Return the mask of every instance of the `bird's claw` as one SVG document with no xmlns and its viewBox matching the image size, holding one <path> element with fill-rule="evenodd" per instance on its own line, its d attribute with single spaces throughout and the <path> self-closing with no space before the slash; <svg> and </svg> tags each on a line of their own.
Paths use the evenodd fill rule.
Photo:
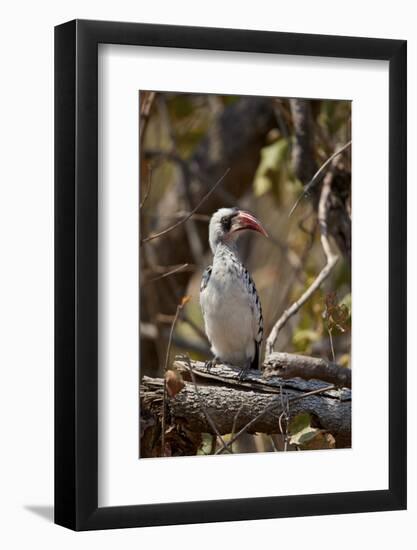
<svg viewBox="0 0 417 550">
<path fill-rule="evenodd" d="M 247 375 L 249 368 L 247 365 L 240 370 L 238 377 L 238 380 L 242 382 L 243 381 L 244 381 Z"/>
<path fill-rule="evenodd" d="M 210 372 L 213 367 L 217 365 L 219 361 L 217 357 L 214 357 L 213 359 L 206 361 L 205 366 L 207 370 L 207 372 Z"/>
</svg>

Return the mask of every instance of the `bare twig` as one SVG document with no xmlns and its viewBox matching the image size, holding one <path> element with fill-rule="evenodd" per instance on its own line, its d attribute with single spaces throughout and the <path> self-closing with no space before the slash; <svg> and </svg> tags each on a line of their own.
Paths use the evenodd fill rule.
<svg viewBox="0 0 417 550">
<path fill-rule="evenodd" d="M 279 418 L 279 427 L 281 435 L 284 437 L 284 452 L 288 451 L 287 450 L 288 444 L 288 431 L 290 414 L 289 411 L 289 402 L 288 398 L 284 393 L 283 389 L 281 389 L 281 400 L 282 412 Z M 285 431 L 282 425 L 283 418 L 285 421 Z"/>
<path fill-rule="evenodd" d="M 335 353 L 334 349 L 332 333 L 332 329 L 328 328 L 328 333 L 330 342 L 332 357 L 333 362 L 337 361 L 336 360 L 335 357 Z"/>
<path fill-rule="evenodd" d="M 295 303 L 283 313 L 274 326 L 266 341 L 266 356 L 268 357 L 273 351 L 279 333 L 282 328 L 291 317 L 296 314 L 299 310 L 322 284 L 324 280 L 328 277 L 338 260 L 338 256 L 332 252 L 328 237 L 327 222 L 327 202 L 331 190 L 332 174 L 330 171 L 326 176 L 324 180 L 319 203 L 318 212 L 318 216 L 321 233 L 321 244 L 326 257 L 326 264 L 310 286 Z"/>
<path fill-rule="evenodd" d="M 147 185 L 144 194 L 144 196 L 140 204 L 140 209 L 142 209 L 150 193 L 151 188 L 152 184 L 152 166 L 150 163 L 148 166 L 148 176 Z"/>
<path fill-rule="evenodd" d="M 171 220 L 175 219 L 182 218 L 189 214 L 189 211 L 183 210 L 172 214 L 168 216 L 162 216 L 156 213 L 153 214 L 151 213 L 142 214 L 143 217 L 154 219 L 167 219 Z M 193 220 L 201 222 L 208 223 L 210 219 L 209 215 L 193 213 Z"/>
<path fill-rule="evenodd" d="M 185 229 L 191 252 L 196 263 L 201 264 L 204 260 L 204 246 L 196 227 L 194 219 L 191 217 L 185 225 Z M 158 103 L 161 115 L 167 128 L 171 144 L 171 151 L 179 157 L 176 136 L 171 120 L 166 100 L 163 94 L 160 94 Z M 192 209 L 194 205 L 194 199 L 191 190 L 191 176 L 187 160 L 181 163 L 182 175 L 181 185 L 185 204 L 188 210 Z"/>
<path fill-rule="evenodd" d="M 144 281 L 143 285 L 149 284 L 174 274 L 185 270 L 190 265 L 187 263 L 185 263 L 169 270 L 162 274 L 154 277 L 150 279 Z"/>
<path fill-rule="evenodd" d="M 351 146 L 352 141 L 348 141 L 345 145 L 330 156 L 322 165 L 316 172 L 313 177 L 310 181 L 305 187 L 303 191 L 294 204 L 289 213 L 288 218 L 292 215 L 299 204 L 303 198 L 309 194 L 316 183 L 325 170 L 335 158 L 350 146 Z"/>
<path fill-rule="evenodd" d="M 223 446 L 223 448 L 228 450 L 228 452 L 232 452 L 226 448 L 226 444 L 217 427 L 207 410 L 204 404 L 199 391 L 191 364 L 190 360 L 188 356 L 183 356 L 183 358 L 187 364 L 191 377 L 197 397 L 201 408 L 208 422 L 218 438 L 219 438 Z"/>
<path fill-rule="evenodd" d="M 289 301 L 293 289 L 293 285 L 296 280 L 305 285 L 305 265 L 314 243 L 314 237 L 317 226 L 317 222 L 316 220 L 310 232 L 304 225 L 305 217 L 299 223 L 299 228 L 308 235 L 308 240 L 303 249 L 299 257 L 297 257 L 298 262 L 295 266 L 293 261 L 290 263 L 293 268 L 293 273 L 288 279 L 285 290 L 282 291 L 282 298 L 274 310 L 273 319 L 277 317 L 278 314 Z M 290 255 L 287 252 L 288 259 Z"/>
<path fill-rule="evenodd" d="M 231 438 L 232 440 L 236 432 L 236 427 L 238 418 L 243 408 L 244 405 L 243 402 L 237 411 L 234 417 L 231 434 Z M 233 445 L 230 446 L 230 450 L 233 454 Z"/>
<path fill-rule="evenodd" d="M 162 456 L 165 456 L 165 436 L 166 414 L 166 408 L 167 388 L 166 375 L 168 368 L 173 335 L 176 323 L 182 310 L 184 306 L 188 300 L 184 299 L 177 307 L 174 319 L 171 326 L 167 349 L 164 368 L 164 377 L 163 400 L 162 412 L 161 429 L 162 433 L 161 438 Z"/>
<path fill-rule="evenodd" d="M 281 404 L 281 396 L 279 395 L 260 413 L 255 417 L 248 423 L 232 438 L 227 442 L 225 447 L 220 449 L 216 451 L 216 455 L 221 453 L 225 450 L 229 448 L 235 441 L 253 425 L 266 414 L 274 409 Z M 300 400 L 310 396 L 319 394 L 336 388 L 333 384 L 325 387 L 314 390 L 295 397 L 288 400 L 288 403 L 293 403 Z"/>
<path fill-rule="evenodd" d="M 207 199 L 211 195 L 224 179 L 231 169 L 227 169 L 226 171 L 213 186 L 203 197 L 196 206 L 192 209 L 190 213 L 188 214 L 182 219 L 177 222 L 171 226 L 160 232 L 149 236 L 143 239 L 142 238 L 142 243 L 145 243 L 162 236 L 177 228 L 188 220 L 202 205 Z"/>
<path fill-rule="evenodd" d="M 193 330 L 196 334 L 202 340 L 207 344 L 209 344 L 209 341 L 207 336 L 204 330 L 201 329 L 197 323 L 184 312 L 183 319 Z"/>
<path fill-rule="evenodd" d="M 162 364 L 165 356 L 165 338 L 161 333 L 159 324 L 157 318 L 158 313 L 160 309 L 160 296 L 154 292 L 145 292 L 143 296 L 148 314 L 148 320 L 152 323 L 155 328 L 156 334 L 155 341 L 155 347 L 158 359 L 158 365 Z M 150 249 L 145 247 L 140 258 L 141 275 L 144 270 L 153 270 L 149 255 Z M 138 282 L 140 283 L 141 277 L 140 277 Z"/>
<path fill-rule="evenodd" d="M 143 92 L 143 99 L 141 103 L 140 110 L 140 128 L 139 133 L 140 145 L 142 149 L 144 138 L 145 132 L 150 113 L 156 94 L 156 92 L 150 91 L 148 92 Z"/>
</svg>

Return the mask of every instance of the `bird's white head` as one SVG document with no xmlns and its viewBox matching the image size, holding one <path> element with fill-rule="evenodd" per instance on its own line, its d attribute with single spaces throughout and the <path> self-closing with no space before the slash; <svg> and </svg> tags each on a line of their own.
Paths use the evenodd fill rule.
<svg viewBox="0 0 417 550">
<path fill-rule="evenodd" d="M 212 215 L 209 226 L 209 241 L 213 254 L 214 254 L 219 243 L 223 243 L 233 245 L 242 230 L 254 230 L 268 237 L 267 233 L 259 221 L 251 213 L 235 208 L 221 208 Z"/>
</svg>

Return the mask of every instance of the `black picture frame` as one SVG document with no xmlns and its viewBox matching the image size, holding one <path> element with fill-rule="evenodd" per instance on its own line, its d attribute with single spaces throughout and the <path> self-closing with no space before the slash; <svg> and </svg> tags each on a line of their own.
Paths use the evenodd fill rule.
<svg viewBox="0 0 417 550">
<path fill-rule="evenodd" d="M 400 40 L 314 35 L 228 29 L 186 27 L 98 21 L 75 20 L 55 27 L 55 523 L 76 530 L 84 530 L 332 514 L 406 509 L 406 94 L 406 41 Z M 97 346 L 98 324 L 98 129 L 98 45 L 102 43 L 330 57 L 381 60 L 389 61 L 389 427 L 389 488 L 384 490 L 160 504 L 110 507 L 98 507 L 98 353 Z"/>
</svg>

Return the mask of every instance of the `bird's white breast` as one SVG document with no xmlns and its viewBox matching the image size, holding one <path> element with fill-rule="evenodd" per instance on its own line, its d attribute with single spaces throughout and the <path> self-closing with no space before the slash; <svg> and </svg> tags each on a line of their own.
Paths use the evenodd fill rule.
<svg viewBox="0 0 417 550">
<path fill-rule="evenodd" d="M 212 351 L 220 360 L 239 366 L 243 366 L 255 357 L 255 333 L 253 305 L 244 279 L 238 269 L 229 261 L 221 259 L 214 262 L 210 278 L 206 287 L 201 293 L 200 298 L 204 316 L 206 333 L 212 345 Z"/>
</svg>

